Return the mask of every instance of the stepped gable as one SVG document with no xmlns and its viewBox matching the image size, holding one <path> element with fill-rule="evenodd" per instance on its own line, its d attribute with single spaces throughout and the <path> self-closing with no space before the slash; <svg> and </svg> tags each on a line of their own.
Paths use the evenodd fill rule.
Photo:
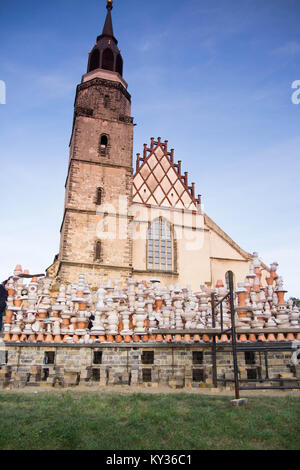
<svg viewBox="0 0 300 470">
<path fill-rule="evenodd" d="M 137 153 L 136 173 L 133 180 L 133 202 L 138 203 L 163 207 L 199 211 L 201 210 L 201 198 L 199 194 L 196 199 L 195 194 L 195 184 L 188 185 L 188 172 L 182 174 L 181 161 L 174 163 L 174 150 L 168 151 L 168 141 L 161 142 L 161 137 L 156 141 L 152 137 L 149 149 L 145 143 L 144 148 L 143 157 Z"/>
</svg>

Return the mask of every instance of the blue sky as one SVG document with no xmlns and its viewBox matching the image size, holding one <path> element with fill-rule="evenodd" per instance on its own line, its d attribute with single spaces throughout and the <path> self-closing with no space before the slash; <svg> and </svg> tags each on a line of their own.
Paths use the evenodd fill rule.
<svg viewBox="0 0 300 470">
<path fill-rule="evenodd" d="M 300 297 L 299 275 L 300 257 L 299 187 L 300 105 L 291 104 L 292 82 L 300 79 L 300 2 L 296 0 L 155 0 L 149 2 L 136 0 L 115 0 L 113 15 L 114 29 L 124 58 L 124 76 L 132 96 L 132 114 L 135 118 L 135 154 L 153 137 L 162 136 L 175 151 L 175 158 L 180 159 L 202 197 L 204 209 L 241 247 L 250 252 L 257 251 L 267 264 L 275 260 L 279 262 L 279 270 L 291 295 Z M 70 133 L 72 124 L 75 89 L 86 69 L 88 54 L 103 26 L 105 15 L 105 0 L 53 0 L 47 3 L 36 0 L 0 0 L 0 80 L 6 81 L 7 103 L 0 106 L 1 209 L 0 254 L 0 279 L 6 277 L 18 263 L 32 271 L 44 271 L 58 251 L 60 226 L 62 219 Z"/>
</svg>

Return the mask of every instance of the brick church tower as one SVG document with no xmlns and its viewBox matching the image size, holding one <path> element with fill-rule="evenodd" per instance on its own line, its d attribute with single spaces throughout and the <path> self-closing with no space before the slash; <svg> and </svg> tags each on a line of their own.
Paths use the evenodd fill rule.
<svg viewBox="0 0 300 470">
<path fill-rule="evenodd" d="M 98 36 L 94 48 L 89 54 L 88 69 L 77 88 L 75 102 L 74 119 L 70 145 L 70 153 L 65 198 L 64 214 L 61 229 L 61 237 L 59 254 L 56 263 L 58 277 L 64 282 L 76 282 L 80 273 L 85 272 L 86 280 L 94 286 L 99 285 L 100 280 L 126 278 L 132 274 L 132 244 L 129 234 L 129 220 L 126 207 L 131 205 L 132 195 L 132 185 L 133 119 L 131 115 L 131 97 L 127 90 L 127 84 L 123 78 L 123 61 L 118 46 L 118 42 L 114 36 L 111 16 L 112 0 L 107 1 L 107 14 L 102 34 Z"/>
</svg>

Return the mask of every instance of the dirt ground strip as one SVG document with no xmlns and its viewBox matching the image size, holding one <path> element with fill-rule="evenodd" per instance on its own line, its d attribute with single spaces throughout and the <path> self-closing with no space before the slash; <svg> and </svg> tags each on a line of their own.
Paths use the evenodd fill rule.
<svg viewBox="0 0 300 470">
<path fill-rule="evenodd" d="M 136 386 L 112 386 L 100 387 L 96 385 L 94 386 L 83 386 L 77 386 L 65 388 L 55 387 L 28 387 L 17 389 L 5 389 L 0 391 L 0 393 L 14 393 L 18 394 L 23 393 L 42 393 L 46 392 L 57 393 L 71 392 L 78 393 L 84 393 L 115 394 L 127 395 L 136 393 L 149 394 L 193 394 L 213 396 L 223 396 L 235 398 L 235 394 L 234 390 L 218 389 L 203 389 L 197 388 L 177 389 L 173 389 L 167 386 L 150 387 Z M 289 396 L 300 397 L 300 390 L 249 390 L 247 391 L 240 391 L 240 397 L 263 396 L 276 396 L 280 397 Z"/>
</svg>

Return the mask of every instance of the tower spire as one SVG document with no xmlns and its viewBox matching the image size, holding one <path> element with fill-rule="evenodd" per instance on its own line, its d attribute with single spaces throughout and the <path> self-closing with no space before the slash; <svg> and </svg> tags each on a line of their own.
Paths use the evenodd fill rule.
<svg viewBox="0 0 300 470">
<path fill-rule="evenodd" d="M 88 72 L 98 69 L 108 70 L 112 72 L 117 72 L 122 78 L 123 72 L 123 60 L 118 46 L 118 42 L 114 35 L 111 12 L 113 5 L 113 0 L 107 0 L 107 12 L 102 34 L 98 36 L 94 47 L 90 54 L 88 65 Z"/>
<path fill-rule="evenodd" d="M 111 15 L 111 11 L 113 7 L 113 3 L 112 0 L 107 0 L 107 5 L 106 7 L 108 11 L 107 10 L 107 14 L 105 22 L 102 33 L 103 36 L 114 37 L 113 30 L 112 19 Z"/>
</svg>

